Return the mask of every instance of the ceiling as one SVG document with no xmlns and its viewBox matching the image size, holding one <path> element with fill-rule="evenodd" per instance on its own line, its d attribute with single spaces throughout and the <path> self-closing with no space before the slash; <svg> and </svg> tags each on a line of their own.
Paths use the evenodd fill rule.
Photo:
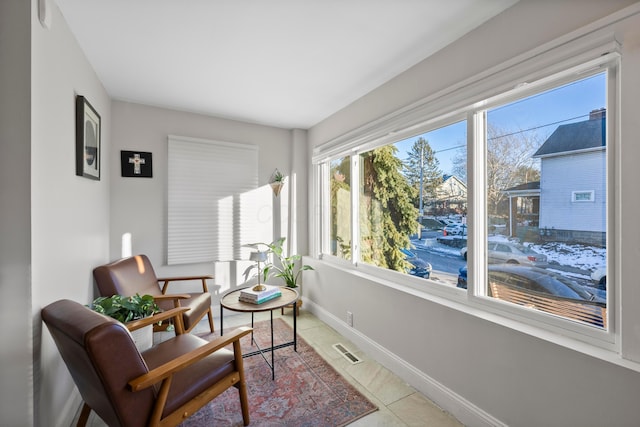
<svg viewBox="0 0 640 427">
<path fill-rule="evenodd" d="M 145 0 L 55 0 L 79 44 L 111 97 L 115 99 L 280 127 L 307 129 L 439 50 L 513 4 L 515 0 Z"/>
</svg>

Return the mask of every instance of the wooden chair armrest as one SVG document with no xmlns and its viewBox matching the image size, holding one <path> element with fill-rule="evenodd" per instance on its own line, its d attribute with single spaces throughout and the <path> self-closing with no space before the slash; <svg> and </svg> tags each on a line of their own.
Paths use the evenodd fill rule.
<svg viewBox="0 0 640 427">
<path fill-rule="evenodd" d="M 187 307 L 178 307 L 169 310 L 163 311 L 152 316 L 147 317 L 142 319 L 132 321 L 125 324 L 125 325 L 129 331 L 133 331 L 144 327 L 150 325 L 175 317 L 180 316 L 187 311 L 191 309 Z M 176 322 L 176 324 L 181 324 L 181 322 Z"/>
<path fill-rule="evenodd" d="M 168 281 L 168 282 L 175 281 L 181 281 L 196 280 L 209 279 L 213 279 L 213 276 L 209 275 L 204 275 L 202 276 L 183 276 L 175 277 L 161 278 L 157 278 L 158 283 L 159 282 L 163 282 Z"/>
<path fill-rule="evenodd" d="M 191 297 L 189 294 L 167 294 L 163 295 L 158 295 L 154 296 L 154 300 L 160 301 L 165 300 L 170 300 L 187 299 Z"/>
<path fill-rule="evenodd" d="M 247 327 L 240 327 L 229 334 L 218 338 L 198 348 L 156 368 L 143 375 L 131 380 L 128 384 L 132 391 L 138 391 L 149 387 L 164 380 L 179 371 L 200 360 L 210 354 L 228 345 L 240 340 L 243 337 L 251 332 L 253 328 Z"/>
<path fill-rule="evenodd" d="M 201 280 L 203 288 L 203 292 L 209 292 L 206 283 L 206 279 L 213 279 L 213 276 L 209 275 L 204 275 L 202 276 L 183 276 L 177 277 L 157 278 L 157 282 L 164 282 L 162 288 L 162 293 L 165 294 L 169 283 L 175 281 L 180 281 Z"/>
</svg>

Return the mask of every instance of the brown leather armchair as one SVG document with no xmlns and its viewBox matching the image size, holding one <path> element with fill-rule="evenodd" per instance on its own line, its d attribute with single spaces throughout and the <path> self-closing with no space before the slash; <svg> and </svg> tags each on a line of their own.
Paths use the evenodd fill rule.
<svg viewBox="0 0 640 427">
<path fill-rule="evenodd" d="M 152 295 L 161 309 L 166 310 L 176 307 L 186 307 L 190 309 L 183 314 L 181 321 L 186 332 L 190 332 L 207 313 L 211 332 L 214 332 L 213 316 L 211 308 L 211 295 L 208 291 L 206 280 L 214 278 L 210 276 L 192 276 L 161 278 L 157 278 L 150 261 L 146 255 L 136 255 L 131 257 L 121 259 L 95 268 L 93 272 L 100 296 L 108 297 L 114 295 L 132 296 L 136 294 L 145 295 Z M 167 289 L 170 282 L 177 281 L 189 281 L 192 280 L 201 280 L 203 289 L 202 293 L 167 294 Z M 162 326 L 155 326 L 155 330 L 166 329 L 167 323 Z M 160 282 L 164 283 L 160 289 Z"/>
<path fill-rule="evenodd" d="M 176 426 L 231 386 L 238 388 L 244 424 L 248 425 L 250 421 L 240 342 L 241 338 L 251 332 L 251 328 L 244 327 L 210 342 L 176 328 L 177 335 L 140 353 L 125 325 L 113 319 L 93 311 L 79 303 L 68 300 L 59 300 L 42 309 L 41 314 L 84 401 L 84 405 L 77 426 L 84 426 L 92 409 L 108 426 Z M 151 317 L 126 324 L 131 329 L 136 329 L 182 313 L 186 308 L 175 308 Z M 232 344 L 233 351 L 223 347 Z"/>
</svg>

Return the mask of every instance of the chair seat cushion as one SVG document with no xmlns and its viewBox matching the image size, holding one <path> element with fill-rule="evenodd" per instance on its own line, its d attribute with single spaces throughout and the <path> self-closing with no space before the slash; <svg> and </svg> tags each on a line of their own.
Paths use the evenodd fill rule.
<svg viewBox="0 0 640 427">
<path fill-rule="evenodd" d="M 234 357 L 233 352 L 227 349 L 221 349 L 206 357 L 181 371 L 174 376 L 163 414 L 165 416 L 191 400 L 210 386 L 234 371 Z M 182 334 L 171 338 L 143 352 L 142 356 L 150 370 L 155 368 L 180 356 L 207 344 L 205 340 L 191 334 Z"/>
<path fill-rule="evenodd" d="M 180 306 L 190 308 L 190 310 L 183 314 L 184 329 L 189 331 L 197 322 L 211 307 L 211 294 L 207 292 L 205 293 L 189 293 L 190 298 L 180 300 Z M 163 301 L 158 304 L 163 310 L 174 308 L 173 301 Z"/>
</svg>

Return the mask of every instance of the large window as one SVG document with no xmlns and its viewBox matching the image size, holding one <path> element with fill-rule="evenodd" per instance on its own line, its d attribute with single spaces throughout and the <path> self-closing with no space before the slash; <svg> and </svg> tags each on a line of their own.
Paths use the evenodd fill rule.
<svg viewBox="0 0 640 427">
<path fill-rule="evenodd" d="M 493 229 L 488 234 L 486 265 L 488 278 L 486 292 L 488 296 L 576 321 L 602 327 L 606 327 L 606 275 L 593 282 L 590 273 L 607 267 L 607 206 L 606 73 L 602 72 L 595 75 L 561 84 L 486 110 L 486 213 L 488 223 L 503 223 L 506 227 Z"/>
<path fill-rule="evenodd" d="M 346 259 L 351 259 L 351 242 L 352 238 L 351 231 L 351 166 L 349 157 L 341 157 L 330 162 L 330 203 L 331 207 L 330 224 L 330 253 L 338 257 Z"/>
<path fill-rule="evenodd" d="M 454 90 L 447 96 L 440 94 L 418 106 L 379 121 L 315 151 L 314 161 L 328 171 L 320 187 L 330 189 L 330 206 L 322 205 L 323 219 L 320 236 L 324 255 L 349 260 L 353 268 L 410 287 L 451 297 L 475 308 L 557 329 L 588 340 L 602 340 L 603 346 L 613 342 L 612 282 L 608 280 L 613 257 L 611 210 L 611 197 L 616 95 L 619 54 L 615 53 L 615 45 L 602 45 L 579 57 L 558 61 L 558 55 L 541 56 L 463 88 Z M 389 269 L 405 275 L 389 276 Z M 490 90 L 491 82 L 501 89 Z"/>
<path fill-rule="evenodd" d="M 458 272 L 465 262 L 460 253 L 466 242 L 467 229 L 466 148 L 466 122 L 465 120 L 376 148 L 331 160 L 329 173 L 331 209 L 329 225 L 330 255 L 406 274 L 453 287 L 457 285 Z M 358 192 L 352 195 L 351 188 L 358 188 Z"/>
</svg>

